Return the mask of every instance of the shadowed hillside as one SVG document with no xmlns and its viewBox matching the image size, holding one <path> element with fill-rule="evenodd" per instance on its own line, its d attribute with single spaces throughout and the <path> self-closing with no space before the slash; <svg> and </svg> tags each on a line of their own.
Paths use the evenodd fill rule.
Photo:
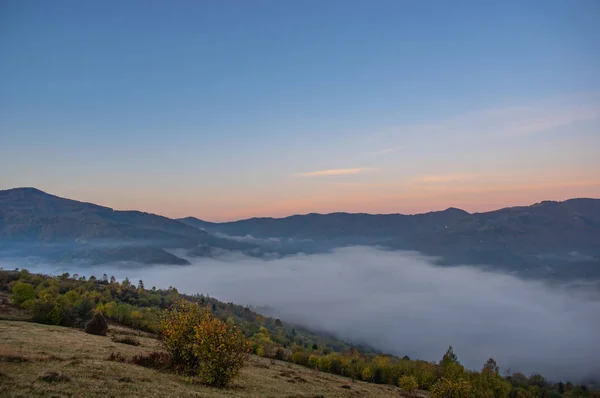
<svg viewBox="0 0 600 398">
<path fill-rule="evenodd" d="M 205 232 L 168 218 L 138 211 L 117 211 L 110 208 L 58 197 L 33 188 L 17 188 L 8 190 L 0 191 L 0 250 L 4 252 L 4 256 L 36 256 L 56 261 L 86 261 L 92 263 L 100 263 L 120 261 L 133 261 L 142 263 L 185 264 L 189 262 L 164 250 L 183 247 L 195 255 L 208 255 L 211 248 L 220 248 L 230 250 L 248 250 L 257 247 L 251 244 L 218 238 Z"/>
<path fill-rule="evenodd" d="M 257 218 L 225 223 L 211 223 L 189 217 L 180 221 L 208 232 L 217 232 L 235 236 L 251 236 L 257 238 L 277 237 L 293 241 L 304 241 L 308 249 L 325 246 L 332 247 L 353 244 L 379 245 L 393 249 L 416 250 L 429 255 L 440 256 L 439 264 L 484 264 L 494 266 L 531 277 L 569 278 L 600 278 L 600 199 L 573 199 L 562 202 L 547 201 L 529 206 L 514 207 L 483 213 L 471 214 L 460 209 L 450 208 L 443 211 L 412 215 L 393 214 L 381 215 L 340 213 L 299 215 L 283 218 Z"/>
</svg>

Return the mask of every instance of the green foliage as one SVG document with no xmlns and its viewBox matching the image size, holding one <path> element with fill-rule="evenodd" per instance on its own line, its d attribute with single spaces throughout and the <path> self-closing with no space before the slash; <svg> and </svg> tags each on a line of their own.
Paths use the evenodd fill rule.
<svg viewBox="0 0 600 398">
<path fill-rule="evenodd" d="M 308 359 L 308 365 L 310 368 L 317 369 L 319 365 L 319 357 L 316 355 L 310 355 Z"/>
<path fill-rule="evenodd" d="M 36 295 L 34 286 L 28 283 L 24 283 L 19 281 L 15 283 L 12 289 L 12 302 L 17 305 L 21 305 L 29 300 L 35 299 Z"/>
</svg>

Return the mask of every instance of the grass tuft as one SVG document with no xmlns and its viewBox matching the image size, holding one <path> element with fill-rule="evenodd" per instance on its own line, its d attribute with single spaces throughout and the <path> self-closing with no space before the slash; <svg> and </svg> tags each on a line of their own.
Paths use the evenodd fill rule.
<svg viewBox="0 0 600 398">
<path fill-rule="evenodd" d="M 145 367 L 154 369 L 163 370 L 170 368 L 171 362 L 168 354 L 164 352 L 155 351 L 149 353 L 145 355 L 142 354 L 134 356 L 130 361 L 131 363 Z"/>
<path fill-rule="evenodd" d="M 122 336 L 124 337 L 120 337 L 114 336 L 112 337 L 112 341 L 118 343 L 131 345 L 135 346 L 139 346 L 141 344 L 139 340 L 132 336 L 126 335 Z"/>
<path fill-rule="evenodd" d="M 38 377 L 38 380 L 50 383 L 66 382 L 70 382 L 71 380 L 72 379 L 68 376 L 57 372 L 50 371 L 52 372 L 47 372 L 43 375 Z"/>
</svg>

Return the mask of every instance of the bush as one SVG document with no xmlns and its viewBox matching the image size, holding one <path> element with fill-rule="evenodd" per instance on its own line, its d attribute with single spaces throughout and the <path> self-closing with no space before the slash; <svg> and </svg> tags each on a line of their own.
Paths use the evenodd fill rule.
<svg viewBox="0 0 600 398">
<path fill-rule="evenodd" d="M 227 384 L 232 378 L 236 376 L 247 359 L 249 347 L 244 337 L 238 329 L 218 319 L 206 308 L 202 308 L 198 304 L 180 300 L 171 310 L 167 311 L 161 322 L 161 336 L 163 344 L 168 352 L 173 366 L 186 373 L 198 375 L 204 384 L 221 387 Z"/>
<path fill-rule="evenodd" d="M 310 355 L 310 356 L 308 359 L 308 363 L 309 367 L 313 369 L 317 369 L 320 361 L 318 356 L 314 355 Z"/>
<path fill-rule="evenodd" d="M 405 375 L 400 377 L 398 383 L 400 387 L 401 388 L 406 391 L 410 393 L 417 389 L 419 385 L 416 378 L 413 376 Z"/>
<path fill-rule="evenodd" d="M 430 392 L 432 397 L 437 398 L 471 398 L 475 395 L 472 387 L 469 381 L 463 379 L 453 380 L 442 378 L 435 383 L 432 387 Z"/>
<path fill-rule="evenodd" d="M 36 297 L 35 289 L 34 286 L 28 283 L 24 283 L 19 281 L 13 286 L 12 291 L 12 299 L 13 303 L 17 305 L 21 305 L 25 302 L 29 300 L 34 300 Z"/>
<path fill-rule="evenodd" d="M 195 328 L 195 342 L 193 346 L 194 353 L 201 363 L 200 376 L 204 383 L 215 386 L 225 386 L 232 378 L 236 376 L 247 359 L 249 350 L 249 346 L 240 331 L 220 320 L 207 311 L 206 315 L 202 323 Z"/>
<path fill-rule="evenodd" d="M 160 322 L 159 330 L 161 341 L 165 349 L 170 356 L 173 366 L 179 371 L 190 374 L 194 374 L 198 373 L 200 365 L 199 359 L 194 353 L 193 347 L 195 342 L 195 327 L 203 322 L 204 319 L 207 315 L 207 311 L 201 308 L 198 304 L 180 300 L 169 310 L 165 312 L 163 317 Z"/>
</svg>

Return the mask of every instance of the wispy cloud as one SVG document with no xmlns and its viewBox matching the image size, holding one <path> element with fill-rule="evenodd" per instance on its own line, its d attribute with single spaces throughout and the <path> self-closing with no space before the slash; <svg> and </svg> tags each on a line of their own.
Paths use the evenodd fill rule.
<svg viewBox="0 0 600 398">
<path fill-rule="evenodd" d="M 422 184 L 435 184 L 455 182 L 460 182 L 469 181 L 474 179 L 475 175 L 471 174 L 446 174 L 444 175 L 428 175 L 417 177 L 412 180 L 413 183 Z"/>
<path fill-rule="evenodd" d="M 453 138 L 462 137 L 475 137 L 479 136 L 494 137 L 511 137 L 541 133 L 582 122 L 600 119 L 600 102 L 590 102 L 592 103 L 578 104 L 552 103 L 483 109 L 436 122 L 401 126 L 389 129 L 384 135 L 388 137 L 401 135 L 404 140 L 407 136 L 417 136 L 446 135 Z M 393 149 L 383 149 L 381 153 L 393 152 Z"/>
<path fill-rule="evenodd" d="M 316 171 L 299 173 L 293 176 L 300 177 L 322 177 L 327 176 L 348 175 L 365 173 L 377 171 L 379 169 L 373 168 L 348 168 L 344 169 L 333 169 Z"/>
</svg>

